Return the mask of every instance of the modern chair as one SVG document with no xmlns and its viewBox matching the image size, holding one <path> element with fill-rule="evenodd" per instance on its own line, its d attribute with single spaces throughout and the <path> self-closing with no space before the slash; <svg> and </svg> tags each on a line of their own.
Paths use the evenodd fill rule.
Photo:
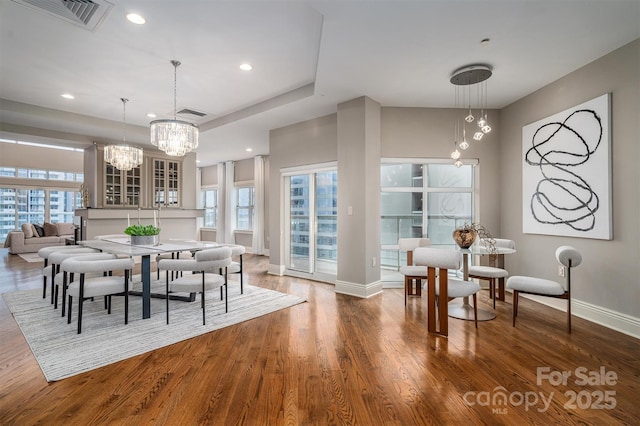
<svg viewBox="0 0 640 426">
<path fill-rule="evenodd" d="M 235 244 L 223 244 L 220 246 L 230 247 L 232 250 L 232 258 L 238 258 L 238 261 L 231 260 L 233 261 L 227 268 L 227 274 L 239 274 L 240 280 L 240 284 L 241 294 L 243 294 L 243 255 L 245 254 L 246 250 L 244 246 Z M 222 274 L 222 270 L 220 270 L 220 274 Z"/>
<path fill-rule="evenodd" d="M 508 279 L 507 284 L 507 289 L 513 290 L 513 326 L 515 327 L 517 312 L 518 314 L 518 302 L 520 293 L 558 298 L 567 300 L 567 312 L 568 332 L 571 333 L 571 269 L 580 265 L 582 261 L 581 253 L 573 247 L 569 246 L 559 246 L 555 253 L 556 258 L 560 264 L 566 267 L 565 282 L 561 284 L 553 280 L 524 276 L 513 276 Z"/>
<path fill-rule="evenodd" d="M 84 256 L 91 256 L 91 259 L 100 260 L 117 258 L 118 256 L 111 254 L 94 251 L 94 252 L 73 253 L 67 252 L 58 252 L 54 253 L 49 257 L 52 261 L 59 265 L 58 270 L 54 278 L 53 283 L 52 292 L 54 292 L 54 309 L 57 309 L 59 289 L 62 288 L 61 305 L 61 316 L 64 317 L 66 312 L 67 290 L 69 284 L 75 279 L 75 274 L 64 269 L 63 264 L 66 259 Z M 93 278 L 105 275 L 103 272 L 90 272 L 85 275 L 85 278 L 89 277 Z M 105 308 L 107 308 L 107 301 L 105 297 Z"/>
<path fill-rule="evenodd" d="M 462 264 L 462 254 L 459 250 L 424 247 L 419 247 L 414 250 L 413 260 L 417 266 L 427 266 L 428 316 L 428 331 L 448 336 L 448 302 L 455 298 L 473 296 L 474 318 L 475 325 L 477 329 L 477 302 L 476 293 L 482 289 L 477 283 L 448 276 L 448 270 L 459 270 Z M 439 330 L 436 326 L 436 307 L 439 314 Z M 446 297 L 440 297 L 446 293 Z"/>
<path fill-rule="evenodd" d="M 67 289 L 68 299 L 68 323 L 71 323 L 72 313 L 72 303 L 74 297 L 78 299 L 78 314 L 77 333 L 81 334 L 82 324 L 83 304 L 85 300 L 98 296 L 107 296 L 108 302 L 108 313 L 111 314 L 111 295 L 123 295 L 125 307 L 125 324 L 128 324 L 128 303 L 129 281 L 129 271 L 135 266 L 132 258 L 117 258 L 105 259 L 103 254 L 94 256 L 82 256 L 69 258 L 63 261 L 62 267 L 65 271 L 79 275 L 79 279 L 70 282 Z M 112 275 L 114 271 L 123 272 L 123 276 L 119 275 Z M 87 277 L 90 273 L 103 275 L 95 277 Z M 110 274 L 104 276 L 104 272 Z"/>
<path fill-rule="evenodd" d="M 493 307 L 495 310 L 496 292 L 498 292 L 498 286 L 496 285 L 498 280 L 504 280 L 509 275 L 507 270 L 500 267 L 479 265 L 473 265 L 468 267 L 468 278 L 475 278 L 481 280 L 485 280 L 489 281 L 489 286 L 490 296 L 493 300 Z M 502 239 L 494 239 L 496 247 L 515 249 L 516 248 L 514 240 Z M 502 285 L 499 292 L 503 295 L 504 291 Z"/>
<path fill-rule="evenodd" d="M 398 241 L 398 250 L 402 252 L 406 252 L 407 264 L 399 268 L 399 272 L 404 275 L 404 302 L 406 306 L 408 296 L 421 296 L 422 280 L 427 280 L 427 271 L 425 267 L 421 266 L 415 266 L 413 255 L 414 250 L 419 247 L 426 247 L 430 246 L 430 240 L 427 238 L 400 238 Z"/>
<path fill-rule="evenodd" d="M 186 254 L 189 257 L 193 257 L 193 253 L 189 251 L 179 251 L 175 252 L 167 252 L 158 254 L 155 259 L 157 265 L 160 260 L 165 259 L 179 259 L 182 253 Z M 196 240 L 190 239 L 171 239 L 168 241 L 181 242 L 179 241 L 186 242 L 193 242 Z M 157 268 L 157 279 L 160 280 L 160 270 L 161 269 Z M 171 278 L 173 281 L 173 272 Z"/>
<path fill-rule="evenodd" d="M 60 263 L 65 259 L 77 255 L 85 255 L 98 253 L 98 251 L 94 249 L 77 246 L 67 246 L 49 247 L 41 249 L 42 253 L 38 252 L 39 256 L 45 258 L 45 266 L 43 269 L 43 298 L 46 297 L 46 286 L 47 278 L 50 278 L 51 286 L 51 302 L 57 310 L 57 294 L 55 291 L 55 276 L 59 273 Z M 61 247 L 73 247 L 69 249 L 61 249 Z"/>
<path fill-rule="evenodd" d="M 39 249 L 37 253 L 39 257 L 44 258 L 43 277 L 43 299 L 46 298 L 47 279 L 52 276 L 52 268 L 49 264 L 49 255 L 54 252 L 59 251 L 78 250 L 80 247 L 76 245 L 65 245 L 61 246 L 52 246 L 46 247 Z"/>
<path fill-rule="evenodd" d="M 166 271 L 166 321 L 169 325 L 169 299 L 170 293 L 201 293 L 201 303 L 203 319 L 203 325 L 206 325 L 205 306 L 205 300 L 206 290 L 224 287 L 225 312 L 228 312 L 227 283 L 227 275 L 225 271 L 224 276 L 217 273 L 220 269 L 225 270 L 232 263 L 232 249 L 229 247 L 216 247 L 214 248 L 197 251 L 193 259 L 163 259 L 159 261 L 158 268 Z M 170 282 L 169 277 L 169 271 L 194 272 L 193 274 L 186 274 Z"/>
</svg>

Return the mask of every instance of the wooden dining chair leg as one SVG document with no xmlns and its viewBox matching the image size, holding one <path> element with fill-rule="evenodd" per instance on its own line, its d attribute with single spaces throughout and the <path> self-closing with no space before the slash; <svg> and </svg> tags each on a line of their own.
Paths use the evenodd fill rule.
<svg viewBox="0 0 640 426">
<path fill-rule="evenodd" d="M 476 330 L 478 328 L 478 324 L 477 320 L 478 316 L 477 307 L 477 297 L 475 292 L 472 297 L 473 297 L 473 301 L 474 319 L 475 326 Z M 494 302 L 495 304 L 495 300 L 494 298 Z"/>
</svg>

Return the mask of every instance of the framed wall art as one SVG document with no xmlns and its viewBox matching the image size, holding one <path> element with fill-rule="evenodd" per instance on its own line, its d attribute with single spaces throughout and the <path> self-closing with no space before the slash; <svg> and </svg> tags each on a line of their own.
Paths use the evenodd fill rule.
<svg viewBox="0 0 640 426">
<path fill-rule="evenodd" d="M 610 94 L 605 94 L 596 98 L 523 127 L 523 233 L 601 239 L 612 239 L 610 109 Z"/>
</svg>

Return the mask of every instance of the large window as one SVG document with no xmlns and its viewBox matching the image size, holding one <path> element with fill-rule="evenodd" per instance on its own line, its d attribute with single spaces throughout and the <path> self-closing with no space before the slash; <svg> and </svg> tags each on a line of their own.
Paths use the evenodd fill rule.
<svg viewBox="0 0 640 426">
<path fill-rule="evenodd" d="M 218 216 L 217 193 L 218 193 L 217 189 L 209 189 L 201 191 L 201 206 L 205 209 L 204 218 L 204 227 L 212 228 L 216 228 L 218 225 Z"/>
<path fill-rule="evenodd" d="M 23 223 L 33 223 L 42 224 L 46 222 L 56 223 L 61 222 L 73 223 L 74 209 L 81 207 L 79 191 L 72 191 L 60 189 L 22 188 L 8 187 L 0 187 L 0 241 L 4 241 L 9 232 L 20 229 Z"/>
<path fill-rule="evenodd" d="M 454 246 L 452 235 L 455 228 L 466 222 L 471 222 L 474 216 L 474 177 L 475 165 L 471 164 L 458 168 L 448 163 L 427 160 L 419 163 L 382 162 L 381 169 L 381 274 L 383 281 L 396 281 L 397 277 L 389 271 L 396 271 L 400 265 L 406 264 L 405 254 L 398 251 L 397 242 L 399 238 L 416 237 L 428 237 L 433 246 Z"/>
<path fill-rule="evenodd" d="M 11 166 L 0 166 L 0 242 L 5 240 L 9 232 L 20 229 L 23 223 L 35 223 L 42 224 L 46 221 L 51 223 L 66 222 L 73 222 L 74 209 L 82 207 L 82 198 L 79 190 L 74 190 L 77 181 L 79 186 L 84 180 L 84 173 L 61 170 L 31 169 Z M 14 140 L 0 139 L 0 143 L 37 146 L 44 148 L 58 149 L 82 152 L 82 149 L 68 148 Z"/>
<path fill-rule="evenodd" d="M 236 230 L 252 230 L 253 228 L 254 209 L 255 189 L 252 187 L 240 187 L 236 188 Z"/>
</svg>

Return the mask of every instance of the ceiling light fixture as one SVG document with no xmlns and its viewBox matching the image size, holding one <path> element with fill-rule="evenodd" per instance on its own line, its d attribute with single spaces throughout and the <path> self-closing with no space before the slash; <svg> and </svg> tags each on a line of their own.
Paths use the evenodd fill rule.
<svg viewBox="0 0 640 426">
<path fill-rule="evenodd" d="M 149 118 L 156 118 L 156 114 L 152 113 L 148 113 L 147 116 Z"/>
<path fill-rule="evenodd" d="M 183 156 L 190 152 L 198 147 L 198 137 L 199 133 L 198 126 L 189 122 L 176 119 L 177 113 L 177 68 L 181 63 L 175 59 L 170 62 L 174 67 L 174 119 L 169 119 L 155 120 L 150 123 L 151 144 L 157 147 L 168 155 L 173 156 Z"/>
<path fill-rule="evenodd" d="M 142 25 L 146 23 L 146 21 L 141 15 L 134 13 L 128 13 L 126 16 L 129 21 L 135 24 Z"/>
<path fill-rule="evenodd" d="M 245 71 L 249 71 L 253 69 L 253 66 L 251 64 L 247 63 L 242 63 L 239 67 L 241 70 Z"/>
<path fill-rule="evenodd" d="M 104 156 L 104 160 L 119 170 L 128 171 L 142 164 L 143 160 L 143 150 L 140 148 L 126 143 L 126 104 L 129 100 L 125 98 L 121 98 L 123 105 L 123 144 L 113 144 L 105 147 Z"/>
<path fill-rule="evenodd" d="M 490 132 L 491 128 L 488 122 L 487 105 L 487 80 L 492 76 L 492 68 L 488 65 L 478 64 L 463 67 L 453 72 L 450 78 L 450 82 L 455 86 L 455 103 L 454 107 L 457 109 L 461 106 L 468 106 L 465 110 L 466 115 L 461 119 L 456 119 L 454 134 L 454 144 L 455 150 L 451 154 L 451 158 L 456 160 L 455 164 L 458 168 L 463 164 L 460 158 L 458 147 L 462 150 L 466 150 L 470 146 L 466 140 L 466 125 L 476 121 L 478 128 L 473 135 L 473 140 L 480 141 L 485 134 Z M 472 96 L 471 89 L 472 85 L 477 85 L 477 108 L 479 109 L 477 122 L 473 113 L 471 105 L 471 100 Z M 463 139 L 459 141 L 460 132 Z M 459 103 L 460 96 L 463 100 Z M 467 89 L 465 94 L 464 85 Z"/>
<path fill-rule="evenodd" d="M 66 99 L 71 99 L 69 100 L 75 99 L 75 95 L 74 97 L 73 95 L 68 93 L 65 93 L 60 96 Z"/>
</svg>

